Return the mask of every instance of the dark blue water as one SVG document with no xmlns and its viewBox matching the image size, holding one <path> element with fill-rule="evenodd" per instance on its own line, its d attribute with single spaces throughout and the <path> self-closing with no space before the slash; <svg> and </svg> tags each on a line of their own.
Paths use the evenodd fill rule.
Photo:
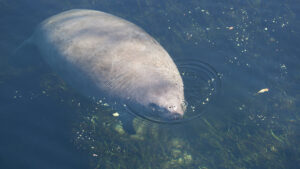
<svg viewBox="0 0 300 169">
<path fill-rule="evenodd" d="M 299 168 L 300 160 L 300 50 L 300 2 L 295 0 L 253 1 L 234 0 L 230 1 L 190 0 L 186 1 L 130 0 L 126 1 L 86 0 L 35 1 L 27 0 L 0 0 L 0 163 L 0 168 L 6 169 L 25 168 L 35 169 L 46 168 L 175 168 L 201 169 L 222 168 Z M 83 8 L 104 11 L 126 19 L 141 27 L 158 41 L 169 53 L 178 65 L 184 62 L 197 60 L 209 64 L 217 71 L 221 84 L 213 100 L 208 100 L 205 110 L 195 109 L 202 115 L 198 118 L 182 124 L 168 125 L 147 122 L 138 118 L 132 121 L 135 133 L 129 133 L 117 117 L 111 115 L 116 111 L 102 103 L 85 98 L 63 81 L 60 77 L 53 73 L 41 59 L 35 57 L 34 51 L 25 58 L 20 57 L 16 59 L 13 54 L 17 47 L 32 34 L 36 26 L 46 18 L 63 11 L 75 8 Z M 185 89 L 196 84 L 186 80 Z M 259 93 L 260 89 L 268 89 L 267 92 Z M 200 97 L 189 102 L 204 99 Z"/>
</svg>

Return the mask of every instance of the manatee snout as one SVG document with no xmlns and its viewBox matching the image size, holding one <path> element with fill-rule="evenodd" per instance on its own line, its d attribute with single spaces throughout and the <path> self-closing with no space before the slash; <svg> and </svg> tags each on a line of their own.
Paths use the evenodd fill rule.
<svg viewBox="0 0 300 169">
<path fill-rule="evenodd" d="M 158 105 L 154 103 L 150 103 L 149 106 L 153 112 L 157 112 L 155 114 L 161 115 L 160 116 L 159 118 L 165 121 L 181 120 L 182 119 L 186 108 L 185 103 L 180 104 L 179 106 L 173 105 L 172 105 L 165 107 L 158 106 Z"/>
<path fill-rule="evenodd" d="M 169 120 L 178 120 L 182 119 L 184 114 L 186 110 L 186 104 L 184 101 L 178 106 L 175 105 L 169 106 L 169 113 L 168 113 L 166 118 Z"/>
</svg>

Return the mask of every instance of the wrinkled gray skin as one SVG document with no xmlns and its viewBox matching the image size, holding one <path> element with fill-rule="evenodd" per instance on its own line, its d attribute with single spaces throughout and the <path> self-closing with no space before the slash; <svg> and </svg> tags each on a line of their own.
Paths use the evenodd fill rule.
<svg viewBox="0 0 300 169">
<path fill-rule="evenodd" d="M 45 60 L 55 72 L 65 80 L 73 87 L 85 95 L 100 98 L 106 97 L 112 100 L 121 101 L 127 104 L 142 106 L 146 109 L 159 109 L 158 116 L 173 119 L 184 115 L 184 96 L 182 79 L 176 66 L 169 55 L 158 42 L 140 28 L 133 24 L 121 18 L 102 12 L 91 10 L 70 10 L 51 17 L 42 22 L 30 39 L 31 43 L 35 44 Z"/>
</svg>

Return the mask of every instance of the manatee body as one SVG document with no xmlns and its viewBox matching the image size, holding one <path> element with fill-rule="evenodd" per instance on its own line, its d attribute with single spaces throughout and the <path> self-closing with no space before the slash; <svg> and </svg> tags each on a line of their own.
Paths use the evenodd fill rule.
<svg viewBox="0 0 300 169">
<path fill-rule="evenodd" d="M 136 25 L 118 17 L 103 12 L 92 10 L 81 10 L 70 10 L 51 17 L 42 22 L 29 40 L 37 47 L 44 59 L 57 74 L 73 87 L 79 91 L 84 95 L 99 98 L 104 97 L 130 105 L 136 105 L 155 112 L 157 116 L 169 119 L 174 119 L 184 115 L 184 95 L 182 78 L 175 64 L 169 55 L 157 41 Z"/>
</svg>

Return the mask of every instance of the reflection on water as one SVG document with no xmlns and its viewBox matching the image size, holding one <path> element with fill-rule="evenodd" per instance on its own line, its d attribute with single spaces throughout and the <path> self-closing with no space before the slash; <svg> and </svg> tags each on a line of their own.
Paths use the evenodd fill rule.
<svg viewBox="0 0 300 169">
<path fill-rule="evenodd" d="M 299 57 L 299 22 L 296 18 L 300 11 L 296 1 L 284 2 L 243 1 L 219 2 L 190 0 L 177 2 L 149 0 L 145 1 L 117 1 L 113 2 L 104 0 L 68 1 L 14 1 L 0 0 L 0 37 L 0 49 L 2 54 L 0 58 L 0 131 L 1 135 L 0 148 L 0 166 L 6 168 L 86 168 L 85 164 L 92 168 L 265 168 L 297 168 L 300 161 L 299 132 L 300 126 L 299 119 L 300 80 Z M 182 124 L 158 124 L 135 118 L 131 122 L 136 133 L 129 133 L 121 116 L 113 116 L 116 111 L 112 105 L 105 104 L 105 100 L 92 101 L 81 96 L 67 85 L 41 62 L 33 58 L 36 62 L 19 67 L 9 60 L 10 53 L 33 32 L 36 25 L 44 19 L 52 15 L 71 8 L 90 8 L 107 12 L 120 16 L 138 25 L 160 42 L 180 67 L 180 60 L 186 61 L 199 60 L 207 63 L 216 69 L 222 83 L 222 88 L 217 96 L 197 119 Z M 266 88 L 270 90 L 261 94 L 257 92 Z M 191 81 L 185 87 L 197 85 Z M 201 108 L 194 110 L 201 112 Z M 196 103 L 200 101 L 191 99 Z"/>
</svg>

